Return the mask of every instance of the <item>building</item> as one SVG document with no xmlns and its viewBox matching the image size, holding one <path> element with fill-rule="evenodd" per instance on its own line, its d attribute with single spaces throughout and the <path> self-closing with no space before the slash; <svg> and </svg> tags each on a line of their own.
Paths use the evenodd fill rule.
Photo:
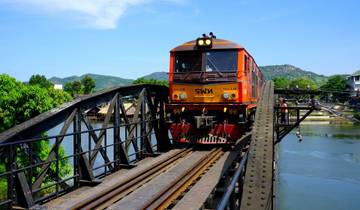
<svg viewBox="0 0 360 210">
<path fill-rule="evenodd" d="M 357 96 L 360 92 L 360 70 L 359 70 L 355 72 L 350 76 L 348 78 L 348 83 L 351 88 L 352 92 L 352 96 Z"/>
<path fill-rule="evenodd" d="M 63 90 L 63 85 L 61 84 L 54 84 L 54 89 Z"/>
</svg>

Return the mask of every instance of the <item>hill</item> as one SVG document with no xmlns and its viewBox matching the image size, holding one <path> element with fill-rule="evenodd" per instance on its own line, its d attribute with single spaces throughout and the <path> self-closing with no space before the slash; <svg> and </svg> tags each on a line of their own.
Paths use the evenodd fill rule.
<svg viewBox="0 0 360 210">
<path fill-rule="evenodd" d="M 290 80 L 301 77 L 307 77 L 314 81 L 316 84 L 320 85 L 326 81 L 328 77 L 321 75 L 308 71 L 303 70 L 297 67 L 290 65 L 286 64 L 284 65 L 278 65 L 260 66 L 260 68 L 264 74 L 266 79 L 272 79 L 276 77 L 284 77 Z M 135 80 L 129 79 L 125 79 L 120 77 L 100 75 L 96 74 L 86 74 L 81 76 L 72 76 L 63 78 L 55 77 L 50 78 L 49 80 L 54 83 L 59 84 L 66 84 L 64 83 L 80 80 L 86 76 L 91 76 L 96 82 L 96 90 L 99 90 L 111 87 L 118 86 L 130 85 Z M 168 72 L 155 72 L 150 74 L 143 76 L 145 79 L 168 80 Z"/>
<path fill-rule="evenodd" d="M 263 73 L 266 79 L 268 80 L 272 79 L 276 77 L 285 77 L 285 78 L 290 80 L 301 77 L 305 77 L 309 78 L 315 82 L 317 84 L 321 84 L 325 82 L 326 82 L 327 78 L 326 76 L 317 74 L 313 72 L 303 70 L 297 67 L 290 65 L 286 64 L 284 65 L 277 65 L 261 66 L 259 67 Z"/>
<path fill-rule="evenodd" d="M 168 72 L 155 72 L 148 75 L 145 75 L 144 78 L 147 79 L 165 80 L 168 80 Z"/>
<path fill-rule="evenodd" d="M 272 79 L 276 77 L 284 77 L 290 80 L 293 79 L 301 77 L 307 77 L 313 80 L 315 83 L 320 84 L 326 81 L 328 77 L 321 75 L 319 75 L 315 73 L 308 71 L 303 70 L 297 67 L 290 65 L 286 64 L 284 65 L 278 65 L 260 66 L 260 68 L 264 74 L 267 80 Z M 154 72 L 154 73 L 144 76 L 145 79 L 147 79 L 168 80 L 168 76 L 167 72 Z"/>
<path fill-rule="evenodd" d="M 72 82 L 78 80 L 80 80 L 86 76 L 90 76 L 91 77 L 95 80 L 96 84 L 96 90 L 99 90 L 108 88 L 116 86 L 123 86 L 132 84 L 133 79 L 126 79 L 119 77 L 103 75 L 93 74 L 83 74 L 85 75 L 77 76 L 73 76 L 62 78 L 57 77 L 53 77 L 49 79 L 52 83 L 61 84 L 65 85 L 64 84 L 68 82 Z"/>
</svg>

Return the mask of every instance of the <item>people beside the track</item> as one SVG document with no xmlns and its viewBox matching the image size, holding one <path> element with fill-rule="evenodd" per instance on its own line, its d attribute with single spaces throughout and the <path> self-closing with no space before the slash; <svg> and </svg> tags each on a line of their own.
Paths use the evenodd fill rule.
<svg viewBox="0 0 360 210">
<path fill-rule="evenodd" d="M 284 124 L 288 124 L 288 105 L 286 101 L 286 99 L 282 99 L 280 103 L 281 120 L 281 123 Z"/>
</svg>

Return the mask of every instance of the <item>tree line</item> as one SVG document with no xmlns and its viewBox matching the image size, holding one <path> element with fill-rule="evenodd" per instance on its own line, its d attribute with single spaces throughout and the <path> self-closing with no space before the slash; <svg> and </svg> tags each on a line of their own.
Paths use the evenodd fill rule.
<svg viewBox="0 0 360 210">
<path fill-rule="evenodd" d="M 145 79 L 144 77 L 140 77 L 133 81 L 133 84 L 150 84 L 161 85 L 166 86 L 168 87 L 169 85 L 168 81 L 163 80 L 149 79 Z"/>
<path fill-rule="evenodd" d="M 321 84 L 317 84 L 312 80 L 311 79 L 306 77 L 302 77 L 291 80 L 289 80 L 283 77 L 277 77 L 273 79 L 275 88 L 284 89 L 306 89 L 317 90 L 317 89 L 325 91 L 334 92 L 332 93 L 331 93 L 333 97 L 337 98 L 342 97 L 340 98 L 344 98 L 344 92 L 348 90 L 349 88 L 347 84 L 347 79 L 344 77 L 340 75 L 336 75 L 329 77 L 329 78 L 325 83 Z"/>
<path fill-rule="evenodd" d="M 69 93 L 73 96 L 81 94 L 88 94 L 93 92 L 96 86 L 96 82 L 95 81 L 92 77 L 88 76 L 85 76 L 84 78 L 78 81 L 69 82 L 65 83 L 64 87 L 64 91 L 68 92 Z"/>
<path fill-rule="evenodd" d="M 340 75 L 336 75 L 329 77 L 329 78 L 325 83 L 321 84 L 316 84 L 314 81 L 307 77 L 302 77 L 291 80 L 288 79 L 284 77 L 277 77 L 273 78 L 275 88 L 284 89 L 309 89 L 313 90 L 317 89 L 324 90 L 328 90 L 345 91 L 347 88 L 347 79 Z"/>
</svg>

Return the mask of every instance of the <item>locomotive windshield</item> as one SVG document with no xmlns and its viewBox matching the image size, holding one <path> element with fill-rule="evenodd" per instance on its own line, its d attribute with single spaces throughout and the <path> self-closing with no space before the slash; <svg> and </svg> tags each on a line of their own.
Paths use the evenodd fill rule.
<svg viewBox="0 0 360 210">
<path fill-rule="evenodd" d="M 206 72 L 236 72 L 237 68 L 237 55 L 238 55 L 237 51 L 208 51 L 204 52 L 196 51 L 190 51 L 188 52 L 180 52 L 175 55 L 175 73 L 199 72 L 205 71 Z"/>
<path fill-rule="evenodd" d="M 206 52 L 206 60 L 205 71 L 208 72 L 214 71 L 227 72 L 233 72 L 237 70 L 237 51 L 209 51 L 211 52 Z"/>
<path fill-rule="evenodd" d="M 202 56 L 201 52 L 191 51 L 189 52 L 185 52 L 177 53 L 175 56 L 175 72 L 179 73 L 192 72 L 201 71 L 202 61 Z"/>
</svg>

